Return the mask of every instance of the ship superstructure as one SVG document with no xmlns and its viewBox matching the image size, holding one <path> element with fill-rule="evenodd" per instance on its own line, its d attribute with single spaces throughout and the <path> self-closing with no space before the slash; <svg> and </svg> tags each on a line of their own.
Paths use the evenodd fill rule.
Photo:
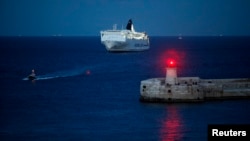
<svg viewBox="0 0 250 141">
<path fill-rule="evenodd" d="M 136 32 L 134 29 L 134 28 L 131 18 L 128 22 L 128 23 L 125 30 L 117 30 L 115 25 L 112 30 L 105 30 L 100 32 L 101 34 L 101 43 L 105 45 L 106 49 L 109 51 L 143 51 L 149 49 L 150 45 L 149 44 L 149 39 L 148 35 L 144 32 Z"/>
</svg>

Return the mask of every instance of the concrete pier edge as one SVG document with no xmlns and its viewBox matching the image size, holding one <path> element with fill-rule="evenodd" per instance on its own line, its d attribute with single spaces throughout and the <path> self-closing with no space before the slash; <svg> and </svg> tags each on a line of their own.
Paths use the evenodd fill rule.
<svg viewBox="0 0 250 141">
<path fill-rule="evenodd" d="M 222 97 L 212 98 L 196 99 L 171 99 L 155 98 L 151 98 L 140 96 L 139 101 L 143 103 L 200 103 L 208 101 L 216 101 L 233 100 L 250 100 L 250 96 L 246 96 L 242 97 L 243 96 L 238 96 Z"/>
<path fill-rule="evenodd" d="M 170 67 L 166 68 L 166 78 L 152 78 L 145 80 L 141 80 L 140 91 L 140 96 L 139 100 L 142 102 L 161 103 L 171 103 L 190 102 L 188 103 L 195 102 L 201 102 L 211 100 L 216 100 L 239 99 L 250 99 L 250 78 L 240 78 L 218 79 L 202 79 L 198 77 L 177 77 L 177 70 L 173 62 L 171 61 Z"/>
</svg>

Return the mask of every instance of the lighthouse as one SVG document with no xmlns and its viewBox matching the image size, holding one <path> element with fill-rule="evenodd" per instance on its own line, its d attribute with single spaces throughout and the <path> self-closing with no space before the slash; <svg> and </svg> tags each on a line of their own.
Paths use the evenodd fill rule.
<svg viewBox="0 0 250 141">
<path fill-rule="evenodd" d="M 166 75 L 165 84 L 172 85 L 177 84 L 177 74 L 176 63 L 175 61 L 170 59 L 170 60 L 167 61 Z"/>
<path fill-rule="evenodd" d="M 250 84 L 250 78 L 222 79 L 201 79 L 198 77 L 177 77 L 177 62 L 173 59 L 168 59 L 166 62 L 166 77 L 160 78 L 152 78 L 145 80 L 141 81 L 140 90 L 141 95 L 140 96 L 140 101 L 147 102 L 167 102 L 165 103 L 172 102 L 200 102 L 206 99 L 224 99 L 229 98 L 227 99 L 238 98 L 250 98 L 250 90 L 249 92 Z"/>
</svg>

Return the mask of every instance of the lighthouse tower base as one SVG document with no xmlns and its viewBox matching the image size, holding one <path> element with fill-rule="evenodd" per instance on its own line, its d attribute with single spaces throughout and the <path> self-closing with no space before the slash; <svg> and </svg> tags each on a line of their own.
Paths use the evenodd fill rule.
<svg viewBox="0 0 250 141">
<path fill-rule="evenodd" d="M 177 84 L 177 75 L 176 68 L 171 67 L 167 67 L 169 68 L 166 68 L 166 76 L 165 83 L 168 85 L 172 85 Z"/>
</svg>

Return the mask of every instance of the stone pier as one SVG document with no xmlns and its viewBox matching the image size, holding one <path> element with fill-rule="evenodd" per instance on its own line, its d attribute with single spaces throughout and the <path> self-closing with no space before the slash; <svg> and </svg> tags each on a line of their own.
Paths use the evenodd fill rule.
<svg viewBox="0 0 250 141">
<path fill-rule="evenodd" d="M 166 69 L 167 71 L 165 78 L 153 78 L 141 81 L 140 90 L 140 100 L 143 102 L 201 102 L 207 99 L 229 99 L 250 98 L 250 78 L 246 78 L 224 79 L 201 79 L 198 77 L 177 77 L 176 68 L 170 67 Z"/>
</svg>

